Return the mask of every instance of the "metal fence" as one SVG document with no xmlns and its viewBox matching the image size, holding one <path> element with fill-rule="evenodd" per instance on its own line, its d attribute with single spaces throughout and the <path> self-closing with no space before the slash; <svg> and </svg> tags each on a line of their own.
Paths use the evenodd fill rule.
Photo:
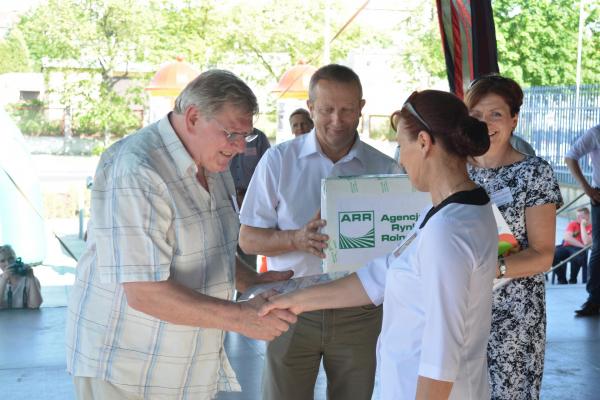
<svg viewBox="0 0 600 400">
<path fill-rule="evenodd" d="M 525 89 L 524 103 L 521 109 L 519 123 L 515 133 L 525 139 L 534 147 L 536 154 L 549 162 L 552 166 L 560 184 L 574 185 L 575 182 L 564 162 L 564 157 L 574 141 L 590 128 L 600 124 L 600 84 L 580 86 L 579 96 L 577 96 L 575 86 L 545 87 L 534 87 Z M 591 165 L 588 155 L 579 161 L 583 172 L 587 178 L 591 180 Z"/>
</svg>

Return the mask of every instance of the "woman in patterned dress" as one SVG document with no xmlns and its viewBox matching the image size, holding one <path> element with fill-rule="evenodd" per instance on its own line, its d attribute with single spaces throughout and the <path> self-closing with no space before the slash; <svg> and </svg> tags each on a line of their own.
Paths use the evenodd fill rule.
<svg viewBox="0 0 600 400">
<path fill-rule="evenodd" d="M 487 123 L 490 139 L 490 148 L 484 155 L 470 160 L 469 173 L 472 179 L 486 189 L 492 200 L 496 204 L 517 240 L 521 250 L 499 261 L 497 277 L 512 278 L 508 283 L 494 291 L 491 334 L 488 346 L 488 358 L 491 398 L 513 400 L 539 398 L 544 362 L 546 321 L 545 308 L 545 281 L 543 273 L 551 266 L 554 251 L 555 237 L 556 210 L 562 203 L 560 191 L 551 166 L 541 158 L 520 153 L 511 146 L 510 139 L 517 124 L 523 93 L 518 84 L 511 79 L 496 75 L 489 75 L 473 82 L 466 94 L 465 101 L 472 116 Z"/>
</svg>

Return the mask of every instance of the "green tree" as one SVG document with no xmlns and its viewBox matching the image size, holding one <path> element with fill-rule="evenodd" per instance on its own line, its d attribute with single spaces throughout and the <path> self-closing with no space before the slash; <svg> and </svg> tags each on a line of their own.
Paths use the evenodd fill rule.
<svg viewBox="0 0 600 400">
<path fill-rule="evenodd" d="M 227 28 L 227 19 L 222 20 L 216 15 L 218 2 L 214 0 L 173 2 L 168 0 L 163 0 L 159 2 L 151 2 L 147 5 L 151 13 L 155 15 L 155 28 L 147 32 L 150 38 L 146 53 L 146 61 L 157 65 L 161 63 L 174 60 L 178 56 L 183 56 L 186 61 L 194 64 L 203 69 L 218 64 L 224 51 L 229 49 L 222 49 L 218 40 L 219 30 Z"/>
<path fill-rule="evenodd" d="M 421 2 L 400 20 L 396 28 L 397 32 L 402 32 L 403 43 L 400 47 L 398 57 L 394 67 L 405 76 L 404 81 L 412 86 L 422 84 L 421 77 L 427 77 L 426 87 L 433 85 L 438 81 L 446 77 L 446 68 L 436 10 L 434 2 Z"/>
<path fill-rule="evenodd" d="M 87 111 L 74 115 L 74 130 L 79 133 L 95 134 L 99 133 L 103 135 L 105 146 L 109 144 L 110 138 L 110 133 L 114 136 L 120 137 L 141 127 L 141 121 L 139 117 L 134 114 L 129 105 L 134 104 L 138 101 L 133 98 L 139 94 L 139 88 L 131 91 L 124 95 L 119 95 L 105 86 L 100 86 L 101 93 L 97 96 L 89 96 L 90 107 Z"/>
<path fill-rule="evenodd" d="M 527 86 L 556 85 L 574 84 L 576 76 L 577 46 L 579 18 L 579 1 L 571 0 L 541 0 L 534 2 L 527 0 L 493 0 L 493 7 L 496 31 L 500 71 L 512 77 Z M 596 83 L 600 81 L 600 65 L 597 58 L 600 53 L 600 4 L 587 1 L 585 8 L 585 15 L 582 66 L 582 83 Z"/>
<path fill-rule="evenodd" d="M 4 40 L 0 40 L 0 74 L 11 72 L 27 72 L 31 71 L 31 62 L 28 49 L 21 32 L 17 27 L 13 27 Z"/>
<path fill-rule="evenodd" d="M 155 17 L 141 2 L 133 0 L 105 0 L 101 2 L 90 0 L 50 0 L 35 9 L 29 14 L 22 17 L 18 25 L 25 34 L 25 40 L 32 56 L 38 67 L 46 60 L 56 60 L 76 62 L 78 68 L 85 68 L 100 71 L 103 83 L 111 90 L 119 80 L 130 77 L 130 64 L 143 61 L 150 37 L 146 31 L 155 25 Z"/>
<path fill-rule="evenodd" d="M 21 18 L 17 26 L 24 32 L 25 41 L 37 68 L 44 64 L 44 71 L 48 74 L 52 71 L 62 71 L 65 76 L 92 75 L 92 78 L 77 78 L 76 84 L 68 83 L 60 90 L 60 95 L 66 107 L 70 108 L 75 116 L 81 116 L 81 121 L 86 127 L 99 126 L 105 135 L 109 134 L 122 135 L 123 130 L 131 128 L 133 119 L 138 120 L 132 111 L 129 99 L 122 92 L 116 90 L 116 85 L 125 78 L 134 81 L 138 78 L 147 79 L 147 74 L 132 75 L 131 66 L 144 60 L 151 36 L 148 31 L 155 28 L 158 14 L 152 12 L 141 2 L 133 0 L 105 0 L 100 2 L 91 0 L 49 0 Z M 94 74 L 101 76 L 99 81 L 93 79 Z"/>
<path fill-rule="evenodd" d="M 262 79 L 276 80 L 293 64 L 301 60 L 308 61 L 315 65 L 321 65 L 325 41 L 324 35 L 326 6 L 325 0 L 316 0 L 309 2 L 300 2 L 293 0 L 281 0 L 276 2 L 239 2 L 228 9 L 222 8 L 223 20 L 228 20 L 228 27 L 222 31 L 221 39 L 224 48 L 237 49 L 236 53 L 245 55 L 244 62 L 261 66 L 265 74 Z M 391 33 L 382 29 L 366 28 L 355 21 L 347 26 L 340 35 L 330 43 L 330 59 L 334 62 L 339 62 L 345 59 L 350 51 L 364 47 L 376 47 L 380 48 L 392 45 Z M 332 37 L 340 30 L 356 10 L 356 4 L 339 1 L 330 1 L 330 31 Z"/>
</svg>

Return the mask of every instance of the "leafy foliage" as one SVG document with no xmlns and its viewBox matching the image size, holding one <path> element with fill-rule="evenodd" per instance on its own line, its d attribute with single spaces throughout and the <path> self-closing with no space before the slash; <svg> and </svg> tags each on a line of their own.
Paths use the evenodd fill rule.
<svg viewBox="0 0 600 400">
<path fill-rule="evenodd" d="M 99 95 L 88 97 L 88 106 L 81 112 L 75 115 L 74 122 L 74 132 L 81 134 L 102 134 L 106 144 L 110 139 L 110 135 L 119 137 L 136 130 L 141 127 L 141 120 L 134 112 L 129 105 L 136 102 L 132 99 L 140 90 L 134 90 L 122 96 L 111 90 L 106 86 L 101 86 Z"/>
<path fill-rule="evenodd" d="M 9 104 L 7 107 L 7 111 L 12 117 L 22 133 L 28 135 L 34 136 L 47 135 L 57 135 L 61 134 L 61 127 L 59 121 L 49 121 L 45 115 L 45 110 L 46 104 L 39 100 L 30 100 L 15 104 Z"/>
<path fill-rule="evenodd" d="M 494 0 L 493 5 L 497 39 L 500 71 L 529 86 L 557 85 L 574 84 L 576 79 L 577 48 L 579 19 L 579 1 L 569 0 L 540 0 L 533 4 L 527 0 Z M 600 3 L 586 2 L 585 13 L 582 67 L 582 83 L 597 83 L 600 79 L 600 65 L 597 58 L 600 53 Z"/>
<path fill-rule="evenodd" d="M 150 37 L 145 32 L 145 26 L 154 26 L 153 14 L 148 12 L 141 2 L 133 0 L 105 0 L 100 2 L 91 0 L 51 0 L 34 9 L 32 13 L 22 17 L 17 26 L 25 33 L 25 40 L 36 65 L 41 66 L 43 61 L 64 60 L 75 62 L 78 68 L 88 68 L 100 71 L 104 84 L 111 89 L 120 80 L 129 76 L 128 66 L 133 62 L 142 61 L 145 57 L 145 50 L 149 44 Z"/>
<path fill-rule="evenodd" d="M 432 77 L 423 86 L 430 87 L 435 80 L 446 76 L 446 69 L 436 10 L 433 2 L 422 2 L 412 10 L 410 14 L 401 19 L 398 24 L 397 29 L 405 33 L 409 39 L 400 47 L 398 62 L 393 66 L 405 76 L 403 80 L 418 87 L 418 77 L 425 76 Z"/>
<path fill-rule="evenodd" d="M 10 72 L 27 72 L 31 70 L 30 59 L 29 52 L 21 31 L 15 27 L 10 32 L 5 39 L 0 41 L 0 74 Z"/>
<path fill-rule="evenodd" d="M 208 0 L 47 0 L 20 19 L 0 45 L 0 71 L 42 70 L 47 74 L 57 71 L 87 73 L 89 78 L 65 79 L 62 89 L 52 88 L 48 92 L 58 95 L 61 103 L 73 110 L 73 130 L 78 133 L 124 135 L 139 125 L 139 117 L 132 110 L 132 106 L 146 104 L 139 89 L 149 80 L 149 74 L 142 72 L 180 55 L 203 70 L 216 67 L 232 69 L 249 82 L 271 111 L 266 120 L 273 120 L 275 115 L 273 99 L 268 96 L 268 90 L 285 71 L 302 59 L 316 65 L 324 63 L 326 5 L 330 4 L 330 38 L 346 23 L 362 2 L 338 0 L 277 0 L 230 1 Z M 555 85 L 572 84 L 575 80 L 579 0 L 493 0 L 501 71 L 527 85 Z M 372 10 L 389 8 L 398 19 L 395 27 L 358 23 L 361 17 L 347 26 L 331 44 L 331 62 L 342 62 L 365 49 L 378 49 L 396 55 L 389 67 L 397 72 L 394 78 L 408 87 L 430 86 L 445 76 L 445 68 L 434 2 L 409 2 L 400 7 L 396 1 L 371 1 Z M 587 1 L 583 53 L 582 83 L 600 82 L 600 3 Z M 120 82 L 125 81 L 138 92 L 133 96 Z"/>
</svg>

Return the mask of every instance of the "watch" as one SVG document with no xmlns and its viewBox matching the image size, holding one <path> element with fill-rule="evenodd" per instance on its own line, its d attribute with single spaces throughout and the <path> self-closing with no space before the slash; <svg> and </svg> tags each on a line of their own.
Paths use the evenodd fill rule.
<svg viewBox="0 0 600 400">
<path fill-rule="evenodd" d="M 498 278 L 503 278 L 506 273 L 507 269 L 507 267 L 504 256 L 499 256 L 498 259 L 499 267 L 498 265 L 499 273 L 499 274 Z"/>
</svg>

